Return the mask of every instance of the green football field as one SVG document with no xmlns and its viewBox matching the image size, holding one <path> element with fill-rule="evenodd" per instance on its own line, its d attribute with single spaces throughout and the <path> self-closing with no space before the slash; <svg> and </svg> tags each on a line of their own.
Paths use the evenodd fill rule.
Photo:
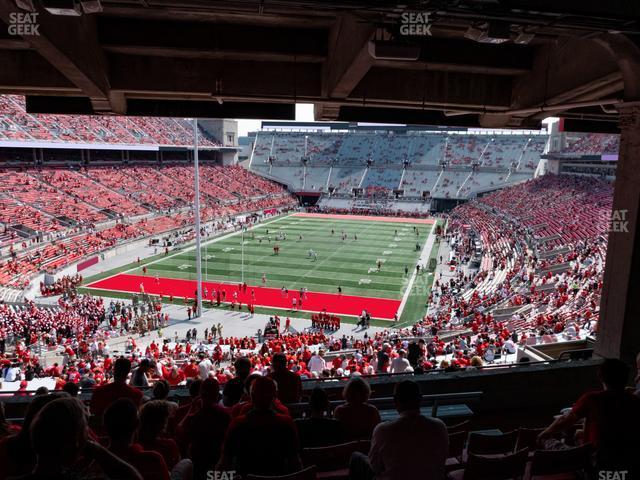
<svg viewBox="0 0 640 480">
<path fill-rule="evenodd" d="M 419 236 L 414 235 L 414 224 L 390 223 L 376 221 L 330 220 L 289 216 L 255 228 L 209 244 L 202 247 L 202 268 L 203 280 L 226 282 L 239 282 L 243 279 L 248 285 L 262 285 L 262 275 L 266 275 L 266 286 L 294 290 L 305 287 L 310 291 L 335 293 L 339 285 L 345 294 L 362 296 L 401 299 L 420 253 L 416 248 L 417 242 L 421 250 L 431 229 L 431 225 L 417 225 Z M 196 279 L 195 251 L 191 250 L 152 264 L 148 265 L 148 275 L 172 278 Z M 286 240 L 275 240 L 278 233 L 286 234 Z M 309 257 L 309 249 L 317 253 L 317 260 Z M 279 255 L 275 255 L 273 248 L 277 243 L 280 247 Z M 377 271 L 377 259 L 382 262 L 380 272 Z M 341 231 L 347 235 L 347 240 L 341 241 Z M 409 275 L 405 275 L 405 265 L 409 270 Z M 130 273 L 141 273 L 140 268 Z"/>
<path fill-rule="evenodd" d="M 414 223 L 410 220 L 390 222 L 356 217 L 334 218 L 319 218 L 290 215 L 266 222 L 249 230 L 206 242 L 202 249 L 202 272 L 204 281 L 236 284 L 244 281 L 251 287 L 277 289 L 284 287 L 294 293 L 304 287 L 309 292 L 337 294 L 340 286 L 342 295 L 378 299 L 395 300 L 398 306 L 410 284 L 412 289 L 406 300 L 401 321 L 413 321 L 424 313 L 424 305 L 432 280 L 431 274 L 426 272 L 412 279 L 416 264 L 434 226 L 426 223 Z M 146 263 L 147 278 L 196 280 L 195 249 L 186 249 L 180 252 Z M 139 266 L 122 272 L 130 275 L 143 276 L 143 267 Z M 276 245 L 280 247 L 278 255 L 273 251 Z M 270 299 L 263 306 L 275 305 Z M 162 281 L 163 289 L 168 287 L 167 281 Z M 311 249 L 317 256 L 309 255 Z M 347 239 L 342 240 L 343 231 Z"/>
</svg>

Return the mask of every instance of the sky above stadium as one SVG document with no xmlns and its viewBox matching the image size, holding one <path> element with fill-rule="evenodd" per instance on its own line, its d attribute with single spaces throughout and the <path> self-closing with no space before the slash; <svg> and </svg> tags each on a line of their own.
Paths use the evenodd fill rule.
<svg viewBox="0 0 640 480">
<path fill-rule="evenodd" d="M 314 108 L 313 104 L 296 104 L 296 121 L 307 122 L 314 122 Z M 260 129 L 262 120 L 250 120 L 242 119 L 238 121 L 238 137 L 246 136 L 248 132 L 255 131 Z"/>
</svg>

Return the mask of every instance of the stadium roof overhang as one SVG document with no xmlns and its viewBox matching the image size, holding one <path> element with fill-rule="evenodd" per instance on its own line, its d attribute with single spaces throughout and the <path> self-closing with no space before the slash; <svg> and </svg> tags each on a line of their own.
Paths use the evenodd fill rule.
<svg viewBox="0 0 640 480">
<path fill-rule="evenodd" d="M 0 92 L 26 94 L 29 112 L 294 119 L 294 103 L 315 103 L 316 120 L 497 127 L 535 128 L 547 116 L 565 116 L 567 129 L 616 131 L 618 103 L 640 97 L 636 71 L 640 4 L 626 0 L 455 0 L 410 0 L 400 4 L 379 0 L 224 0 L 0 0 L 0 17 L 8 26 L 0 30 Z M 66 6 L 66 13 L 80 12 L 78 16 L 51 15 L 46 8 Z M 99 13 L 86 13 L 97 6 Z M 22 16 L 31 10 L 38 15 Z"/>
</svg>

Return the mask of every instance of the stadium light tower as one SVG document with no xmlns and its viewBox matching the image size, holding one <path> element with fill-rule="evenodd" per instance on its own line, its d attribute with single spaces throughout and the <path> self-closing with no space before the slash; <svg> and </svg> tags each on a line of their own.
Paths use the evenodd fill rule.
<svg viewBox="0 0 640 480">
<path fill-rule="evenodd" d="M 200 199 L 199 182 L 200 184 L 199 171 L 198 135 L 198 127 L 197 118 L 193 118 L 194 148 L 194 179 L 195 197 L 194 201 L 195 215 L 196 247 L 196 262 L 197 284 L 197 315 L 198 317 L 202 315 L 202 279 L 201 256 L 201 238 Z"/>
</svg>

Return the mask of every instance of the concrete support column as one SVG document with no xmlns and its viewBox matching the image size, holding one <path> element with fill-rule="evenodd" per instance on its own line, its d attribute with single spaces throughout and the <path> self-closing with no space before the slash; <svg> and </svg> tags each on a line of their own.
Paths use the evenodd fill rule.
<svg viewBox="0 0 640 480">
<path fill-rule="evenodd" d="M 596 352 L 601 356 L 620 358 L 635 368 L 635 357 L 640 350 L 640 234 L 638 230 L 640 209 L 640 102 L 630 102 L 619 108 L 620 114 L 621 142 L 616 175 L 613 209 L 610 226 L 600 317 L 599 330 Z"/>
</svg>

